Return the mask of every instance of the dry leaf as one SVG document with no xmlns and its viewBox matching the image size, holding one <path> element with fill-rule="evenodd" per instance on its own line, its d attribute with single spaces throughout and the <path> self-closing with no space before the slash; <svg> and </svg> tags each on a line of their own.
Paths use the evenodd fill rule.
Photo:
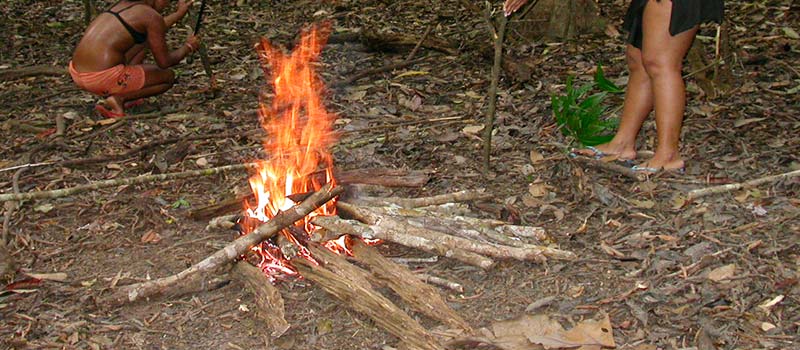
<svg viewBox="0 0 800 350">
<path fill-rule="evenodd" d="M 736 264 L 729 264 L 715 269 L 709 272 L 708 277 L 711 280 L 715 282 L 720 282 L 724 280 L 727 280 L 734 276 L 736 269 Z"/>
<path fill-rule="evenodd" d="M 735 121 L 734 122 L 734 127 L 739 127 L 752 123 L 761 121 L 767 118 L 748 118 L 746 119 L 739 119 Z"/>
<path fill-rule="evenodd" d="M 534 150 L 531 150 L 530 153 L 530 158 L 531 164 L 535 164 L 534 165 L 544 160 L 544 156 L 540 153 Z"/>
<path fill-rule="evenodd" d="M 462 129 L 462 132 L 468 134 L 476 134 L 480 132 L 480 131 L 484 129 L 484 126 L 482 125 L 473 125 L 471 126 L 467 126 Z"/>
<path fill-rule="evenodd" d="M 528 187 L 528 191 L 531 196 L 536 197 L 544 197 L 548 192 L 545 184 L 543 183 L 531 183 Z"/>
<path fill-rule="evenodd" d="M 198 166 L 203 167 L 207 166 L 209 164 L 208 160 L 204 157 L 198 158 L 195 162 Z"/>
<path fill-rule="evenodd" d="M 630 203 L 634 205 L 635 207 L 645 209 L 651 209 L 655 206 L 655 202 L 654 202 L 650 200 L 644 200 L 640 201 L 638 200 L 632 199 L 631 198 Z"/>
<path fill-rule="evenodd" d="M 614 248 L 608 245 L 603 241 L 601 241 L 601 249 L 606 253 L 611 256 L 619 258 L 624 258 L 625 254 Z"/>
<path fill-rule="evenodd" d="M 588 345 L 607 347 L 615 347 L 610 320 L 607 314 L 604 319 L 599 321 L 593 320 L 586 320 L 578 324 L 570 330 L 566 332 L 556 321 L 544 324 L 548 327 L 534 328 L 530 328 L 526 331 L 526 335 L 529 341 L 536 344 L 540 344 L 547 348 L 567 348 Z"/>
<path fill-rule="evenodd" d="M 793 29 L 789 27 L 783 27 L 782 30 L 783 28 L 784 35 L 792 39 L 800 39 L 800 34 L 798 34 L 798 32 Z"/>
<path fill-rule="evenodd" d="M 161 236 L 156 232 L 154 230 L 150 230 L 141 237 L 141 242 L 144 243 L 157 243 L 161 240 Z"/>
<path fill-rule="evenodd" d="M 66 281 L 68 277 L 66 273 L 24 273 L 27 275 L 33 278 L 35 278 L 41 280 L 48 280 L 53 281 L 62 282 Z"/>
</svg>

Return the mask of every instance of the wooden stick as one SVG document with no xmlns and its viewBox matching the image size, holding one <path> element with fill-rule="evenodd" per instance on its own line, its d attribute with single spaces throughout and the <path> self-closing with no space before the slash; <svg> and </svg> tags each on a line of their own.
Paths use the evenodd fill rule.
<svg viewBox="0 0 800 350">
<path fill-rule="evenodd" d="M 358 202 L 364 202 L 379 206 L 384 206 L 390 204 L 394 204 L 406 208 L 414 208 L 444 204 L 458 202 L 464 202 L 476 200 L 483 200 L 492 198 L 492 195 L 486 192 L 485 189 L 479 189 L 477 190 L 465 190 L 457 192 L 428 197 L 414 198 L 409 198 L 391 197 L 381 198 L 364 196 L 358 198 Z"/>
<path fill-rule="evenodd" d="M 578 156 L 573 158 L 576 161 L 585 165 L 618 174 L 637 181 L 644 181 L 645 177 L 640 176 L 634 171 L 630 168 L 617 164 L 613 163 L 582 156 Z"/>
<path fill-rule="evenodd" d="M 412 171 L 379 168 L 375 169 L 359 169 L 336 171 L 334 175 L 338 184 L 344 185 L 351 184 L 370 184 L 388 187 L 422 187 L 430 178 L 427 174 L 420 171 Z M 254 202 L 255 198 L 253 194 L 249 194 L 223 200 L 218 203 L 194 209 L 189 213 L 189 217 L 195 220 L 203 220 L 220 215 L 241 210 L 244 201 Z M 324 173 L 320 173 L 320 180 L 324 182 Z"/>
<path fill-rule="evenodd" d="M 483 165 L 484 173 L 488 174 L 490 170 L 491 142 L 496 111 L 497 99 L 497 93 L 501 68 L 505 33 L 508 20 L 506 16 L 500 15 L 498 26 L 495 31 L 491 19 L 487 13 L 487 25 L 493 28 L 492 35 L 494 50 L 494 56 L 493 65 L 491 71 L 491 77 L 488 95 L 489 104 L 486 113 L 483 131 Z"/>
<path fill-rule="evenodd" d="M 170 276 L 151 281 L 121 287 L 105 298 L 102 303 L 110 305 L 119 305 L 161 295 L 170 294 L 176 285 L 187 284 L 201 276 L 228 264 L 236 260 L 253 246 L 273 236 L 279 231 L 300 220 L 320 206 L 324 204 L 341 193 L 343 189 L 339 187 L 332 188 L 329 184 L 324 186 L 318 191 L 303 202 L 286 211 L 278 213 L 275 217 L 252 232 L 237 239 L 207 258 L 175 275 Z"/>
<path fill-rule="evenodd" d="M 258 166 L 258 163 L 246 163 L 219 167 L 175 173 L 170 173 L 151 175 L 142 175 L 130 178 L 116 179 L 100 181 L 84 185 L 55 190 L 30 192 L 15 194 L 0 194 L 0 202 L 36 199 L 53 199 L 68 196 L 79 193 L 97 190 L 110 187 L 156 182 L 162 182 L 180 179 L 214 175 L 225 172 L 247 169 Z"/>
<path fill-rule="evenodd" d="M 415 276 L 422 281 L 430 284 L 435 285 L 449 289 L 459 293 L 463 293 L 464 289 L 462 285 L 458 283 L 439 277 L 421 273 Z"/>
<path fill-rule="evenodd" d="M 324 256 L 314 256 L 321 265 L 317 266 L 302 258 L 293 259 L 292 264 L 304 278 L 313 282 L 354 310 L 368 316 L 380 327 L 398 338 L 411 349 L 424 350 L 443 350 L 442 346 L 416 321 L 389 300 L 374 290 L 364 278 L 367 272 L 346 262 L 340 257 L 324 261 Z M 316 245 L 311 242 L 310 247 Z M 338 273 L 333 271 L 338 269 Z"/>
<path fill-rule="evenodd" d="M 356 81 L 371 75 L 382 73 L 390 71 L 397 69 L 404 68 L 411 65 L 422 62 L 428 59 L 428 57 L 423 57 L 417 59 L 388 64 L 378 68 L 363 71 L 341 81 L 338 81 L 331 84 L 331 87 L 338 87 L 348 85 L 353 83 Z"/>
<path fill-rule="evenodd" d="M 382 256 L 373 248 L 366 245 L 360 240 L 355 240 L 352 246 L 354 258 L 368 267 L 376 279 L 393 290 L 414 309 L 431 318 L 439 321 L 449 326 L 471 332 L 472 330 L 468 323 L 451 308 L 445 302 L 436 290 L 431 286 L 426 284 L 410 271 Z"/>
<path fill-rule="evenodd" d="M 693 190 L 688 193 L 687 198 L 689 200 L 697 199 L 705 196 L 735 191 L 743 188 L 752 187 L 768 183 L 772 183 L 800 176 L 800 170 L 797 170 L 789 172 L 755 179 L 740 183 L 727 184 L 700 189 Z"/>
<path fill-rule="evenodd" d="M 280 337 L 291 327 L 284 317 L 284 303 L 280 293 L 276 287 L 274 287 L 261 270 L 244 261 L 240 261 L 234 265 L 232 276 L 243 284 L 253 293 L 258 309 L 256 313 L 258 317 L 264 321 L 271 331 L 271 337 Z"/>
<path fill-rule="evenodd" d="M 23 78 L 37 76 L 66 76 L 68 73 L 67 67 L 63 66 L 41 65 L 31 66 L 13 69 L 0 70 L 0 82 L 3 82 Z"/>
<path fill-rule="evenodd" d="M 406 234 L 393 230 L 369 227 L 356 220 L 344 220 L 335 216 L 317 216 L 311 222 L 316 225 L 337 233 L 348 234 L 364 238 L 373 239 L 379 239 L 396 243 L 409 247 L 418 249 L 442 256 L 452 258 L 473 266 L 479 267 L 483 269 L 488 269 L 493 266 L 494 261 L 484 256 L 456 247 L 447 246 L 431 240 L 416 236 Z"/>
<path fill-rule="evenodd" d="M 574 260 L 576 257 L 574 253 L 549 247 L 528 244 L 518 247 L 513 247 L 490 243 L 484 243 L 469 239 L 454 236 L 420 227 L 415 227 L 396 217 L 376 213 L 367 208 L 359 207 L 343 202 L 338 202 L 337 207 L 343 211 L 356 217 L 371 225 L 372 232 L 387 232 L 402 233 L 409 236 L 417 237 L 434 242 L 446 247 L 456 248 L 486 256 L 504 258 L 513 258 L 518 260 L 543 261 L 549 258 L 564 260 Z"/>
</svg>

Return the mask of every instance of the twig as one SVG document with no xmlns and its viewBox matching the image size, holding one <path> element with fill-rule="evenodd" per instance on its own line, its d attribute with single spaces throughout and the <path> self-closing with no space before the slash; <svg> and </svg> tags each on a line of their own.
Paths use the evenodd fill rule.
<svg viewBox="0 0 800 350">
<path fill-rule="evenodd" d="M 593 167 L 608 171 L 619 174 L 637 181 L 643 181 L 643 178 L 639 176 L 636 172 L 629 168 L 621 165 L 603 161 L 581 156 L 573 157 L 574 160 L 587 166 Z"/>
<path fill-rule="evenodd" d="M 494 62 L 491 73 L 491 81 L 488 93 L 489 104 L 487 109 L 483 132 L 484 151 L 483 160 L 483 169 L 487 175 L 490 169 L 491 141 L 494 122 L 495 118 L 497 99 L 497 90 L 501 68 L 502 56 L 506 26 L 508 21 L 507 17 L 500 15 L 500 22 L 497 30 L 493 32 L 494 56 Z M 487 19 L 488 25 L 492 26 L 491 21 Z"/>
<path fill-rule="evenodd" d="M 729 192 L 749 187 L 754 187 L 762 184 L 771 183 L 796 177 L 800 176 L 800 170 L 796 170 L 789 172 L 755 179 L 740 183 L 727 184 L 700 189 L 693 190 L 688 193 L 687 198 L 688 200 L 692 200 L 710 195 Z"/>
<path fill-rule="evenodd" d="M 232 171 L 241 170 L 257 166 L 257 163 L 247 163 L 243 164 L 230 165 L 214 168 L 205 169 L 174 173 L 170 173 L 151 175 L 142 175 L 130 178 L 117 179 L 94 182 L 89 184 L 55 190 L 30 192 L 15 194 L 0 194 L 0 202 L 25 200 L 34 199 L 51 199 L 69 196 L 73 194 L 96 190 L 110 187 L 146 183 L 161 181 L 169 181 L 179 179 L 213 175 L 225 172 Z"/>
<path fill-rule="evenodd" d="M 414 57 L 424 41 L 426 40 L 431 31 L 432 31 L 433 27 L 432 25 L 428 25 L 428 26 L 425 32 L 421 38 L 417 43 L 410 53 L 406 57 L 405 61 L 410 61 Z"/>
<path fill-rule="evenodd" d="M 278 213 L 275 217 L 252 232 L 239 238 L 198 263 L 174 275 L 147 282 L 124 286 L 103 299 L 103 304 L 118 305 L 169 293 L 178 285 L 185 285 L 190 283 L 201 275 L 209 273 L 231 263 L 237 259 L 253 246 L 271 237 L 284 228 L 303 218 L 317 208 L 340 194 L 344 190 L 341 186 L 333 188 L 328 184 L 299 204 L 286 211 Z"/>
<path fill-rule="evenodd" d="M 330 85 L 333 87 L 338 87 L 347 85 L 351 84 L 356 81 L 368 76 L 380 73 L 391 71 L 395 69 L 403 68 L 427 60 L 429 56 L 424 57 L 408 61 L 403 61 L 395 63 L 385 65 L 381 67 L 364 71 L 361 72 L 343 80 L 335 82 Z"/>
<path fill-rule="evenodd" d="M 394 204 L 406 208 L 414 208 L 438 205 L 456 202 L 465 202 L 475 200 L 483 200 L 492 198 L 492 194 L 488 193 L 482 188 L 477 190 L 467 190 L 428 197 L 413 198 L 387 197 L 383 198 L 362 196 L 358 198 L 358 202 L 364 202 L 376 205 Z"/>
<path fill-rule="evenodd" d="M 464 289 L 462 285 L 458 283 L 442 278 L 422 273 L 416 274 L 416 276 L 424 282 L 446 288 L 455 291 L 459 293 L 463 293 Z"/>
</svg>

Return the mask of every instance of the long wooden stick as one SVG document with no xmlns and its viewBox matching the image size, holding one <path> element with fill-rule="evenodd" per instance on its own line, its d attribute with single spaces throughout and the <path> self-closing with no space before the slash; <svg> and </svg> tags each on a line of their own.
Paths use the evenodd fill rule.
<svg viewBox="0 0 800 350">
<path fill-rule="evenodd" d="M 216 175 L 217 174 L 232 171 L 243 170 L 257 166 L 257 163 L 247 163 L 243 164 L 230 165 L 214 168 L 205 169 L 174 173 L 170 173 L 151 175 L 142 175 L 130 178 L 116 179 L 100 181 L 89 184 L 55 190 L 30 192 L 15 194 L 0 194 L 0 202 L 36 199 L 53 199 L 68 196 L 79 193 L 97 190 L 105 188 L 126 185 L 168 181 L 187 178 Z"/>
<path fill-rule="evenodd" d="M 716 194 L 724 193 L 738 190 L 743 188 L 752 187 L 768 183 L 771 183 L 796 177 L 800 176 L 800 170 L 796 170 L 789 172 L 755 179 L 740 183 L 727 184 L 700 189 L 693 190 L 688 193 L 687 198 L 688 200 L 692 200 L 706 196 Z"/>
<path fill-rule="evenodd" d="M 372 227 L 355 220 L 344 220 L 335 216 L 317 216 L 312 221 L 314 224 L 339 234 L 348 234 L 364 238 L 373 239 L 378 239 L 393 242 L 405 246 L 418 249 L 442 256 L 455 259 L 470 265 L 479 267 L 483 269 L 489 269 L 494 265 L 494 261 L 491 259 L 479 254 L 467 251 L 458 247 L 452 247 L 441 244 L 432 240 L 412 235 L 405 234 L 397 230 L 385 229 L 381 227 Z"/>
<path fill-rule="evenodd" d="M 427 197 L 415 198 L 385 197 L 385 198 L 361 196 L 357 200 L 360 202 L 366 202 L 378 206 L 383 206 L 389 204 L 394 204 L 406 208 L 416 208 L 420 207 L 438 205 L 456 202 L 462 202 L 492 198 L 492 195 L 483 189 L 476 190 L 467 190 L 451 193 Z"/>
<path fill-rule="evenodd" d="M 280 213 L 251 233 L 239 238 L 198 263 L 174 275 L 147 282 L 124 286 L 103 299 L 103 304 L 118 305 L 170 293 L 176 285 L 188 284 L 200 276 L 211 272 L 236 260 L 253 246 L 271 237 L 284 228 L 303 218 L 317 208 L 343 192 L 343 188 L 339 187 L 333 188 L 328 184 L 299 204 L 286 211 Z"/>
</svg>

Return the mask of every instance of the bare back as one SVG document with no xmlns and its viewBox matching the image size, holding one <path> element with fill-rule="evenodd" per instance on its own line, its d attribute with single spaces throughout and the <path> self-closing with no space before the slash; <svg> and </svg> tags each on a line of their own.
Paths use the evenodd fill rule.
<svg viewBox="0 0 800 350">
<path fill-rule="evenodd" d="M 72 60 L 77 71 L 84 72 L 101 71 L 126 62 L 126 53 L 136 44 L 132 35 L 126 28 L 121 21 L 112 14 L 104 11 L 90 23 L 83 37 L 76 48 Z M 109 10 L 116 11 L 125 10 L 118 14 L 130 27 L 136 31 L 146 34 L 150 40 L 148 21 L 152 21 L 153 16 L 161 17 L 154 9 L 141 2 L 122 1 Z"/>
</svg>

